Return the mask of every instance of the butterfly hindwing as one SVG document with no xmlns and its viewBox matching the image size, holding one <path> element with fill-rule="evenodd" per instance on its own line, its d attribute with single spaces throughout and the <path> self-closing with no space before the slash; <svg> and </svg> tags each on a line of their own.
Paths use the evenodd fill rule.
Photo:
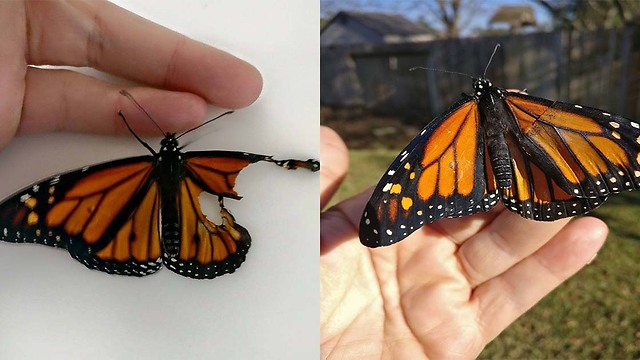
<svg viewBox="0 0 640 360">
<path fill-rule="evenodd" d="M 190 178 L 186 178 L 181 184 L 178 199 L 178 207 L 180 216 L 179 247 L 177 256 L 169 256 L 166 252 L 163 257 L 163 261 L 168 268 L 179 274 L 194 278 L 211 278 L 228 273 L 233 273 L 244 261 L 252 240 L 247 230 L 235 222 L 234 218 L 224 206 L 222 198 L 220 198 L 220 211 L 222 223 L 216 224 L 208 219 L 203 213 L 199 203 L 198 198 L 203 189 Z"/>
<path fill-rule="evenodd" d="M 508 141 L 512 162 L 513 174 L 511 187 L 502 190 L 502 200 L 506 208 L 526 218 L 541 221 L 551 221 L 561 218 L 583 214 L 593 209 L 606 200 L 606 196 L 593 198 L 587 197 L 579 197 L 568 193 L 550 176 L 542 170 L 537 158 L 528 155 L 522 151 L 515 141 Z"/>
<path fill-rule="evenodd" d="M 385 246 L 402 239 L 423 225 L 445 217 L 458 217 L 486 210 L 496 204 L 498 200 L 496 190 L 487 190 L 487 177 L 485 171 L 485 145 L 476 103 L 471 96 L 466 96 L 450 109 L 427 125 L 415 139 L 400 153 L 378 184 L 365 208 L 360 224 L 360 238 L 362 243 L 370 247 Z"/>
<path fill-rule="evenodd" d="M 153 180 L 152 156 L 143 156 L 114 161 L 84 168 L 48 178 L 18 192 L 0 204 L 0 227 L 3 231 L 2 240 L 13 242 L 30 242 L 66 248 L 72 256 L 89 268 L 117 274 L 142 276 L 158 270 L 161 246 L 158 228 L 158 186 Z"/>
<path fill-rule="evenodd" d="M 509 93 L 505 101 L 512 112 L 521 132 L 519 140 L 508 141 L 514 170 L 514 187 L 504 192 L 505 206 L 525 217 L 537 220 L 548 221 L 586 213 L 602 204 L 608 195 L 640 188 L 640 172 L 638 148 L 640 144 L 640 131 L 638 123 L 600 110 L 584 106 L 546 100 L 522 94 Z"/>
<path fill-rule="evenodd" d="M 157 182 L 153 182 L 128 218 L 124 223 L 114 223 L 114 229 L 118 225 L 114 235 L 105 238 L 106 245 L 97 251 L 84 241 L 69 237 L 67 248 L 72 256 L 90 268 L 99 270 L 109 273 L 123 275 L 144 276 L 155 272 L 161 268 L 160 256 L 162 247 L 159 230 L 159 211 L 160 201 Z"/>
</svg>

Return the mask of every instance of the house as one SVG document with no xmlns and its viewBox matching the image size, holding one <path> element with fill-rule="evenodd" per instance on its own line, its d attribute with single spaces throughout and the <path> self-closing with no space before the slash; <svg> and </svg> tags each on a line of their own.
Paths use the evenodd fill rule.
<svg viewBox="0 0 640 360">
<path fill-rule="evenodd" d="M 494 13 L 489 22 L 491 25 L 496 24 L 507 24 L 512 32 L 518 32 L 525 26 L 536 26 L 536 21 L 533 10 L 530 6 L 525 5 L 523 6 L 502 6 Z"/>
<path fill-rule="evenodd" d="M 322 105 L 341 106 L 360 106 L 364 104 L 365 90 L 361 84 L 353 54 L 355 52 L 362 51 L 362 47 L 372 45 L 423 42 L 432 40 L 437 32 L 425 25 L 415 23 L 400 15 L 395 14 L 363 12 L 341 11 L 328 21 L 321 30 L 321 101 Z M 394 58 L 388 60 L 393 63 Z"/>
<path fill-rule="evenodd" d="M 345 11 L 341 11 L 331 18 L 321 30 L 321 46 L 341 46 L 418 41 L 427 41 L 435 38 L 435 31 L 425 25 L 415 23 L 400 15 L 396 14 L 364 12 Z"/>
</svg>

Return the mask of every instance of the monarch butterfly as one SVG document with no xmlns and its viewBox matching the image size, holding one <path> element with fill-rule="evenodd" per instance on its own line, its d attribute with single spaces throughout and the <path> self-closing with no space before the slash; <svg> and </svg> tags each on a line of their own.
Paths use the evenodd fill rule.
<svg viewBox="0 0 640 360">
<path fill-rule="evenodd" d="M 496 87 L 484 77 L 473 78 L 473 95 L 465 95 L 445 112 L 434 119 L 412 140 L 392 163 L 380 180 L 366 206 L 360 222 L 359 236 L 362 243 L 369 247 L 387 246 L 400 241 L 424 225 L 445 217 L 454 218 L 489 210 L 501 200 L 505 207 L 527 219 L 550 221 L 586 213 L 602 204 L 610 194 L 640 188 L 640 123 L 595 108 L 544 99 Z"/>
<path fill-rule="evenodd" d="M 234 151 L 198 151 L 182 152 L 177 140 L 192 129 L 182 134 L 165 133 L 159 152 L 155 151 L 132 131 L 123 115 L 119 113 L 126 125 L 135 137 L 152 154 L 112 161 L 64 173 L 45 179 L 17 192 L 0 203 L 0 239 L 9 242 L 29 242 L 67 249 L 72 256 L 89 268 L 120 275 L 144 276 L 156 272 L 163 264 L 171 270 L 183 276 L 200 279 L 208 279 L 235 271 L 243 262 L 251 243 L 249 232 L 238 223 L 224 205 L 224 198 L 241 199 L 234 189 L 236 178 L 241 170 L 250 164 L 258 162 L 268 162 L 287 169 L 305 168 L 314 172 L 319 170 L 319 162 L 315 160 L 276 160 L 270 156 Z M 202 212 L 198 198 L 203 191 L 218 196 L 222 224 L 214 224 Z"/>
</svg>

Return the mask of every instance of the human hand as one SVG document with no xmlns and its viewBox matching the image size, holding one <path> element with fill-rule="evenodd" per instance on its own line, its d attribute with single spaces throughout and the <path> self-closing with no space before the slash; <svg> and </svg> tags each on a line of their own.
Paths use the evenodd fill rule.
<svg viewBox="0 0 640 360">
<path fill-rule="evenodd" d="M 465 359 L 476 357 L 489 342 L 542 298 L 590 261 L 603 244 L 608 230 L 605 224 L 596 218 L 584 217 L 573 220 L 565 219 L 550 223 L 527 220 L 499 206 L 488 212 L 455 219 L 445 219 L 424 227 L 398 244 L 376 249 L 365 248 L 358 240 L 358 224 L 370 191 L 366 191 L 331 208 L 321 215 L 321 358 L 364 358 L 412 359 L 427 358 Z M 348 167 L 347 148 L 337 134 L 328 128 L 321 128 L 321 207 L 325 205 L 342 181 Z"/>
<path fill-rule="evenodd" d="M 2 44 L 0 59 L 0 147 L 4 147 L 15 135 L 57 130 L 94 132 L 108 134 L 129 134 L 117 113 L 123 110 L 134 129 L 142 135 L 158 134 L 154 125 L 132 106 L 129 100 L 118 93 L 124 86 L 111 84 L 73 71 L 35 68 L 28 65 L 65 65 L 77 67 L 89 67 L 130 80 L 145 84 L 149 87 L 125 87 L 146 108 L 165 131 L 173 132 L 190 128 L 198 124 L 205 115 L 206 102 L 225 108 L 237 108 L 249 105 L 258 97 L 262 87 L 261 75 L 253 66 L 227 53 L 189 39 L 105 1 L 11 1 L 0 3 L 0 25 Z"/>
</svg>

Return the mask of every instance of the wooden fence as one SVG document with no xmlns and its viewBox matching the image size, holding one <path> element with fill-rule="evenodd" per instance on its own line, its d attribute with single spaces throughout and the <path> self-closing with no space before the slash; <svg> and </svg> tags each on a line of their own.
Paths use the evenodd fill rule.
<svg viewBox="0 0 640 360">
<path fill-rule="evenodd" d="M 488 68 L 487 76 L 496 85 L 507 88 L 524 89 L 531 95 L 589 105 L 634 118 L 640 116 L 640 33 L 638 27 L 629 27 L 621 30 L 604 30 L 596 32 L 570 32 L 562 31 L 493 37 L 441 40 L 422 43 L 388 44 L 347 48 L 343 47 L 323 48 L 321 52 L 321 101 L 323 105 L 343 107 L 364 107 L 377 113 L 391 115 L 422 122 L 447 109 L 463 92 L 470 93 L 472 84 L 468 77 L 433 71 L 409 71 L 411 67 L 419 66 L 460 72 L 475 76 L 482 75 L 495 45 L 502 44 Z"/>
</svg>

